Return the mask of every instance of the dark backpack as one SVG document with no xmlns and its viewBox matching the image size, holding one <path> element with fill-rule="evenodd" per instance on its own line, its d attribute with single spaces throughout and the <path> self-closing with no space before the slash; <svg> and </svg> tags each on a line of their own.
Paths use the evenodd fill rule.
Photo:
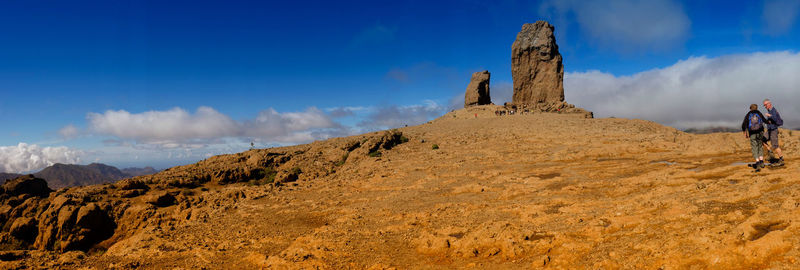
<svg viewBox="0 0 800 270">
<path fill-rule="evenodd" d="M 763 129 L 763 124 L 761 118 L 758 114 L 754 113 L 750 113 L 748 116 L 748 127 L 750 131 L 756 131 L 762 129 Z"/>
</svg>

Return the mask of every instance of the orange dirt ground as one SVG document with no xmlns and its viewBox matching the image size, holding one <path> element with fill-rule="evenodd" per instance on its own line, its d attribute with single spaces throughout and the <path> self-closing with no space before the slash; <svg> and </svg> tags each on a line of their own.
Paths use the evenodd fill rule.
<svg viewBox="0 0 800 270">
<path fill-rule="evenodd" d="M 793 268 L 800 263 L 800 203 L 798 150 L 800 131 L 780 130 L 787 166 L 755 172 L 743 164 L 751 161 L 748 140 L 740 133 L 692 135 L 648 121 L 623 119 L 584 119 L 574 115 L 546 114 L 494 116 L 494 106 L 481 106 L 452 112 L 427 124 L 399 129 L 409 140 L 376 157 L 349 158 L 331 173 L 313 178 L 301 173 L 298 181 L 279 187 L 243 184 L 207 185 L 199 196 L 210 202 L 198 210 L 176 205 L 160 209 L 163 217 L 159 223 L 108 241 L 106 251 L 54 253 L 34 250 L 26 260 L 5 262 L 6 266 L 34 265 L 31 260 L 53 260 L 47 267 L 100 269 L 117 268 L 180 269 L 422 269 L 713 269 Z M 356 136 L 285 148 L 320 152 L 320 159 L 334 160 L 323 150 L 360 137 Z M 265 154 L 269 149 L 258 149 L 238 154 L 243 156 Z M 312 164 L 321 160 L 309 159 L 295 162 Z"/>
</svg>

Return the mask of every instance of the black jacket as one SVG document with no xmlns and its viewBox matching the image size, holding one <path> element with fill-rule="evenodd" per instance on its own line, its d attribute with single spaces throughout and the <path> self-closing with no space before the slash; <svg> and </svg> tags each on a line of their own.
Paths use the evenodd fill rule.
<svg viewBox="0 0 800 270">
<path fill-rule="evenodd" d="M 761 114 L 759 110 L 750 110 L 744 117 L 744 119 L 742 125 L 742 131 L 746 131 L 750 132 L 747 134 L 758 133 L 759 133 L 763 132 L 764 128 L 767 124 L 767 121 L 765 117 Z M 762 126 L 760 129 L 751 131 L 748 127 L 749 127 L 748 123 L 749 121 L 748 117 L 751 113 L 755 113 L 760 117 L 762 122 Z"/>
</svg>

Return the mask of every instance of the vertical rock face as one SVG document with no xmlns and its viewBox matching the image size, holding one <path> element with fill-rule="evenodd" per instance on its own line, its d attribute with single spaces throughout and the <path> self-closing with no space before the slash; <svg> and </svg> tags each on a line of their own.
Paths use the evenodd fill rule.
<svg viewBox="0 0 800 270">
<path fill-rule="evenodd" d="M 464 107 L 467 107 L 477 105 L 484 105 L 491 104 L 490 91 L 489 85 L 490 79 L 490 73 L 487 71 L 483 71 L 481 72 L 476 72 L 472 74 L 471 80 L 466 90 Z"/>
<path fill-rule="evenodd" d="M 519 106 L 525 106 L 529 108 L 550 111 L 550 107 L 557 106 L 564 102 L 563 75 L 562 57 L 559 52 L 553 31 L 554 27 L 546 21 L 538 21 L 534 24 L 524 24 L 512 46 L 512 77 L 514 85 L 512 103 Z"/>
</svg>

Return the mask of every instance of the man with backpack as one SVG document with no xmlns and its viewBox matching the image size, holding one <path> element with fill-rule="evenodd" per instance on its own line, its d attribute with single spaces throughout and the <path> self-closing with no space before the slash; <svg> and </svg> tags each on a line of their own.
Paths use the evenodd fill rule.
<svg viewBox="0 0 800 270">
<path fill-rule="evenodd" d="M 767 131 L 767 139 L 769 139 L 771 151 L 779 157 L 778 161 L 772 163 L 776 166 L 783 166 L 784 162 L 782 152 L 779 146 L 778 137 L 778 127 L 783 126 L 783 121 L 778 112 L 774 107 L 769 99 L 764 99 L 763 104 L 766 110 L 765 117 L 766 115 Z"/>
<path fill-rule="evenodd" d="M 758 172 L 760 169 L 765 167 L 763 158 L 764 154 L 763 141 L 764 137 L 763 136 L 764 126 L 767 121 L 762 114 L 758 111 L 758 107 L 755 103 L 750 105 L 750 110 L 746 115 L 742 124 L 742 129 L 745 135 L 750 141 L 752 154 L 756 162 L 751 166 Z"/>
</svg>

